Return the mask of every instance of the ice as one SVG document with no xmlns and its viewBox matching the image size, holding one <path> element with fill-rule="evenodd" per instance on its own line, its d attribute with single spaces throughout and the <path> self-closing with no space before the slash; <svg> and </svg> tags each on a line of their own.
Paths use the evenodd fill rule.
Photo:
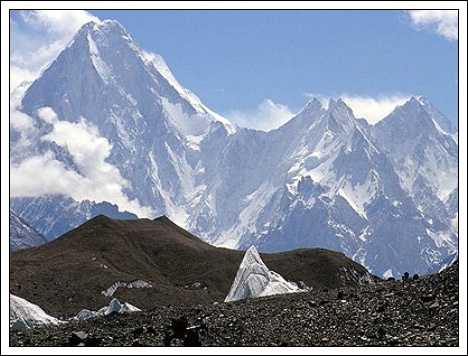
<svg viewBox="0 0 468 356">
<path fill-rule="evenodd" d="M 63 322 L 49 315 L 38 306 L 24 299 L 10 293 L 10 313 L 9 311 L 10 319 L 10 329 L 16 330 L 17 329 L 32 328 L 47 325 L 57 325 L 63 323 Z"/>
<path fill-rule="evenodd" d="M 228 302 L 245 299 L 261 297 L 278 294 L 293 293 L 304 291 L 298 287 L 295 283 L 287 282 L 282 276 L 275 272 L 269 270 L 267 266 L 263 262 L 255 246 L 251 246 L 246 252 L 236 275 L 235 279 L 227 296 L 224 302 Z"/>
<path fill-rule="evenodd" d="M 86 309 L 81 310 L 74 319 L 78 321 L 83 321 L 89 319 L 89 318 L 106 316 L 113 313 L 118 313 L 120 314 L 125 313 L 138 312 L 142 310 L 126 302 L 122 303 L 118 300 L 114 298 L 111 301 L 108 306 L 102 308 L 97 311 L 93 311 Z"/>
<path fill-rule="evenodd" d="M 101 293 L 107 297 L 112 297 L 116 290 L 121 287 L 124 288 L 130 288 L 128 289 L 137 288 L 152 288 L 152 286 L 149 282 L 142 280 L 134 280 L 136 281 L 126 282 L 118 281 L 112 284 L 106 291 L 102 291 Z"/>
</svg>

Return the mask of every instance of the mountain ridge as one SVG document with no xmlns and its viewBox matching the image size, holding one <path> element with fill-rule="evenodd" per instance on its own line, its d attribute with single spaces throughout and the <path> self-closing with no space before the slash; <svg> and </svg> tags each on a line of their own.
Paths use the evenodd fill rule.
<svg viewBox="0 0 468 356">
<path fill-rule="evenodd" d="M 21 249 L 28 248 L 40 245 L 46 242 L 46 240 L 44 236 L 38 233 L 35 229 L 30 226 L 19 216 L 15 212 L 10 209 L 9 214 L 9 242 L 10 240 L 9 249 L 10 253 L 17 250 Z"/>
</svg>

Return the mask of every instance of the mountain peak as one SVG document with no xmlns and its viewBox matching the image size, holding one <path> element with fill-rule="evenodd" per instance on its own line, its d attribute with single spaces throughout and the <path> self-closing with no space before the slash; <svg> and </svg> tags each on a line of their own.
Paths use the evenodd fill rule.
<svg viewBox="0 0 468 356">
<path fill-rule="evenodd" d="M 403 106 L 408 105 L 423 106 L 428 104 L 428 101 L 421 95 L 417 96 L 411 96 L 409 100 L 405 103 L 404 102 Z"/>
<path fill-rule="evenodd" d="M 327 113 L 328 111 L 328 126 L 331 131 L 335 131 L 350 132 L 351 129 L 355 127 L 355 118 L 352 109 L 347 106 L 345 102 L 341 99 L 334 100 L 334 98 L 329 99 Z"/>
<path fill-rule="evenodd" d="M 349 113 L 353 112 L 352 111 L 351 109 L 342 98 L 331 98 L 328 100 L 327 109 L 330 110 L 334 110 L 332 109 L 340 110 L 344 110 Z"/>
<path fill-rule="evenodd" d="M 324 107 L 321 101 L 317 98 L 314 98 L 308 102 L 300 112 L 298 115 L 301 114 L 308 112 L 316 112 L 320 110 L 324 109 Z"/>
<path fill-rule="evenodd" d="M 412 103 L 416 105 L 417 104 L 424 107 L 429 106 L 433 106 L 429 100 L 423 95 L 413 95 L 408 99 L 407 103 Z"/>
<path fill-rule="evenodd" d="M 457 142 L 457 131 L 453 126 L 448 118 L 444 115 L 428 100 L 424 96 L 420 95 L 418 96 L 413 96 L 404 104 L 396 107 L 395 110 L 387 117 L 391 117 L 397 115 L 404 122 L 415 124 L 416 122 L 427 123 L 431 126 L 433 125 L 440 134 L 452 136 Z M 381 121 L 385 125 L 385 119 Z"/>
<path fill-rule="evenodd" d="M 81 32 L 101 31 L 108 32 L 118 32 L 128 34 L 128 33 L 124 27 L 117 20 L 113 20 L 105 19 L 107 20 L 97 21 L 91 21 L 84 24 L 78 32 L 77 35 Z"/>
<path fill-rule="evenodd" d="M 80 42 L 80 38 L 86 39 L 89 42 L 91 38 L 99 44 L 110 47 L 115 46 L 117 41 L 121 41 L 133 44 L 133 40 L 131 36 L 123 26 L 117 20 L 104 20 L 102 21 L 91 21 L 83 25 L 78 31 L 68 46 L 69 47 L 73 46 L 73 43 Z"/>
</svg>

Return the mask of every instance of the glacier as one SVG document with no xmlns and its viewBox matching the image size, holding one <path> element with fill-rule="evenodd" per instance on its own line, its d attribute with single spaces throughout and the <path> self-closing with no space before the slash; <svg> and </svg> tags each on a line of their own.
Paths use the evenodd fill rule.
<svg viewBox="0 0 468 356">
<path fill-rule="evenodd" d="M 105 20 L 84 25 L 69 44 L 32 85 L 16 92 L 13 98 L 21 115 L 28 117 L 30 124 L 27 130 L 16 124 L 10 127 L 10 158 L 13 177 L 28 159 L 46 157 L 48 162 L 62 168 L 61 182 L 65 189 L 59 194 L 16 194 L 11 197 L 11 207 L 23 219 L 50 241 L 97 214 L 97 204 L 111 204 L 115 215 L 123 214 L 124 209 L 141 217 L 166 215 L 174 222 L 213 245 L 243 250 L 254 244 L 261 252 L 275 252 L 303 248 L 322 247 L 342 252 L 380 277 L 390 269 L 396 278 L 405 272 L 423 274 L 446 259 L 458 249 L 458 133 L 443 114 L 422 96 L 415 96 L 373 125 L 357 117 L 342 99 L 331 99 L 325 104 L 314 98 L 291 120 L 276 130 L 266 132 L 239 128 L 205 106 L 202 101 L 178 82 L 160 55 L 148 53 L 139 48 L 125 29 L 117 21 Z M 99 189 L 95 185 L 107 177 L 95 171 L 93 164 L 84 165 L 64 142 L 63 138 L 53 140 L 54 125 L 85 123 L 99 140 L 106 140 L 108 150 L 101 161 L 103 167 L 115 173 L 105 188 L 119 196 L 119 200 L 99 201 Z M 84 199 L 73 198 L 73 184 L 64 184 L 70 175 L 91 186 Z M 46 107 L 58 119 L 52 124 L 40 117 Z M 48 176 L 37 172 L 37 179 L 47 180 Z M 139 211 L 127 209 L 138 205 Z"/>
<path fill-rule="evenodd" d="M 275 272 L 268 269 L 262 260 L 255 246 L 251 246 L 245 253 L 244 257 L 240 265 L 235 278 L 228 294 L 225 299 L 225 302 L 230 302 L 245 299 L 255 298 L 280 294 L 301 292 L 306 290 L 300 289 L 295 283 L 286 281 L 282 276 Z"/>
</svg>

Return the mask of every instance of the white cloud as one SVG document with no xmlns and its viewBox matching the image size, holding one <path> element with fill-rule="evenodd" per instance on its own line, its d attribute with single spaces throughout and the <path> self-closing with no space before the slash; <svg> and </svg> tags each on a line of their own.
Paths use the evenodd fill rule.
<svg viewBox="0 0 468 356">
<path fill-rule="evenodd" d="M 20 134 L 16 136 L 17 140 L 15 144 L 18 147 L 26 147 L 30 146 L 29 137 L 36 132 L 36 127 L 33 119 L 28 115 L 20 111 L 19 108 L 21 104 L 20 100 L 23 94 L 22 90 L 23 88 L 18 88 L 14 93 L 10 94 L 9 111 L 9 119 L 10 141 L 16 134 Z"/>
<path fill-rule="evenodd" d="M 56 114 L 52 108 L 48 107 L 43 107 L 37 110 L 39 111 L 37 111 L 39 118 L 40 118 L 45 122 L 51 124 L 55 124 L 58 122 L 58 118 Z"/>
<path fill-rule="evenodd" d="M 69 36 L 73 36 L 76 31 L 85 23 L 91 21 L 99 21 L 97 18 L 86 11 L 82 10 L 34 10 L 30 11 L 23 11 L 21 16 L 26 23 L 33 27 L 45 29 L 50 33 L 55 35 L 58 37 Z"/>
<path fill-rule="evenodd" d="M 401 105 L 408 101 L 411 97 L 408 95 L 394 95 L 373 97 L 365 96 L 360 96 L 345 94 L 339 97 L 352 109 L 356 118 L 365 118 L 369 124 L 374 124 L 387 116 L 394 110 L 396 106 Z"/>
<path fill-rule="evenodd" d="M 259 130 L 268 131 L 275 129 L 287 122 L 295 115 L 288 107 L 282 104 L 275 103 L 269 99 L 264 99 L 257 107 L 252 110 L 235 110 L 223 115 L 241 127 L 251 128 Z"/>
<path fill-rule="evenodd" d="M 353 113 L 356 118 L 364 118 L 368 123 L 373 125 L 387 116 L 394 110 L 396 106 L 405 104 L 411 97 L 411 95 L 397 94 L 399 95 L 379 95 L 374 97 L 349 94 L 345 93 L 332 98 L 340 98 L 352 109 Z M 319 94 L 305 93 L 304 96 L 311 98 L 315 98 L 320 101 L 326 109 L 328 106 L 328 102 L 332 97 Z"/>
<path fill-rule="evenodd" d="M 30 157 L 17 164 L 11 164 L 10 169 L 11 180 L 10 185 L 10 192 L 12 197 L 40 196 L 58 194 L 69 196 L 78 201 L 86 200 L 107 201 L 116 204 L 122 209 L 131 211 L 142 217 L 151 215 L 150 209 L 143 207 L 135 200 L 129 200 L 122 191 L 130 185 L 121 175 L 118 169 L 106 161 L 111 152 L 112 146 L 108 140 L 100 135 L 96 127 L 89 123 L 83 118 L 76 122 L 60 121 L 52 108 L 41 108 L 38 112 L 39 118 L 52 125 L 52 131 L 41 137 L 42 141 L 54 142 L 59 146 L 65 149 L 70 155 L 79 171 L 69 169 L 63 162 L 57 160 L 52 152 L 48 151 L 44 154 Z"/>
<path fill-rule="evenodd" d="M 20 66 L 12 65 L 14 66 L 10 66 L 10 83 L 9 88 L 11 93 L 15 88 L 16 88 L 23 82 L 31 82 L 35 79 L 37 78 L 38 73 L 33 72 L 26 68 L 18 67 Z"/>
<path fill-rule="evenodd" d="M 317 99 L 322 105 L 326 110 L 328 107 L 328 103 L 331 98 L 333 98 L 333 97 L 320 94 L 312 93 L 303 93 L 302 95 L 310 99 Z"/>
<path fill-rule="evenodd" d="M 435 32 L 449 40 L 458 40 L 458 10 L 409 10 L 408 13 L 411 22 L 416 29 L 428 29 Z"/>
<path fill-rule="evenodd" d="M 34 80 L 40 73 L 40 71 L 52 61 L 73 37 L 79 28 L 84 24 L 90 21 L 98 21 L 100 20 L 83 10 L 23 10 L 19 18 L 18 23 L 10 20 L 10 91 L 22 82 Z"/>
<path fill-rule="evenodd" d="M 33 119 L 29 116 L 20 111 L 16 110 L 16 108 L 14 108 L 10 110 L 10 129 L 21 133 L 26 132 L 30 130 L 34 127 Z"/>
<path fill-rule="evenodd" d="M 56 160 L 52 152 L 48 151 L 43 155 L 30 157 L 24 160 L 19 164 L 12 164 L 10 167 L 10 193 L 11 197 L 28 197 L 58 194 L 63 194 L 70 196 L 71 187 L 82 187 L 83 183 L 83 178 L 77 173 L 66 168 L 63 163 Z"/>
</svg>

